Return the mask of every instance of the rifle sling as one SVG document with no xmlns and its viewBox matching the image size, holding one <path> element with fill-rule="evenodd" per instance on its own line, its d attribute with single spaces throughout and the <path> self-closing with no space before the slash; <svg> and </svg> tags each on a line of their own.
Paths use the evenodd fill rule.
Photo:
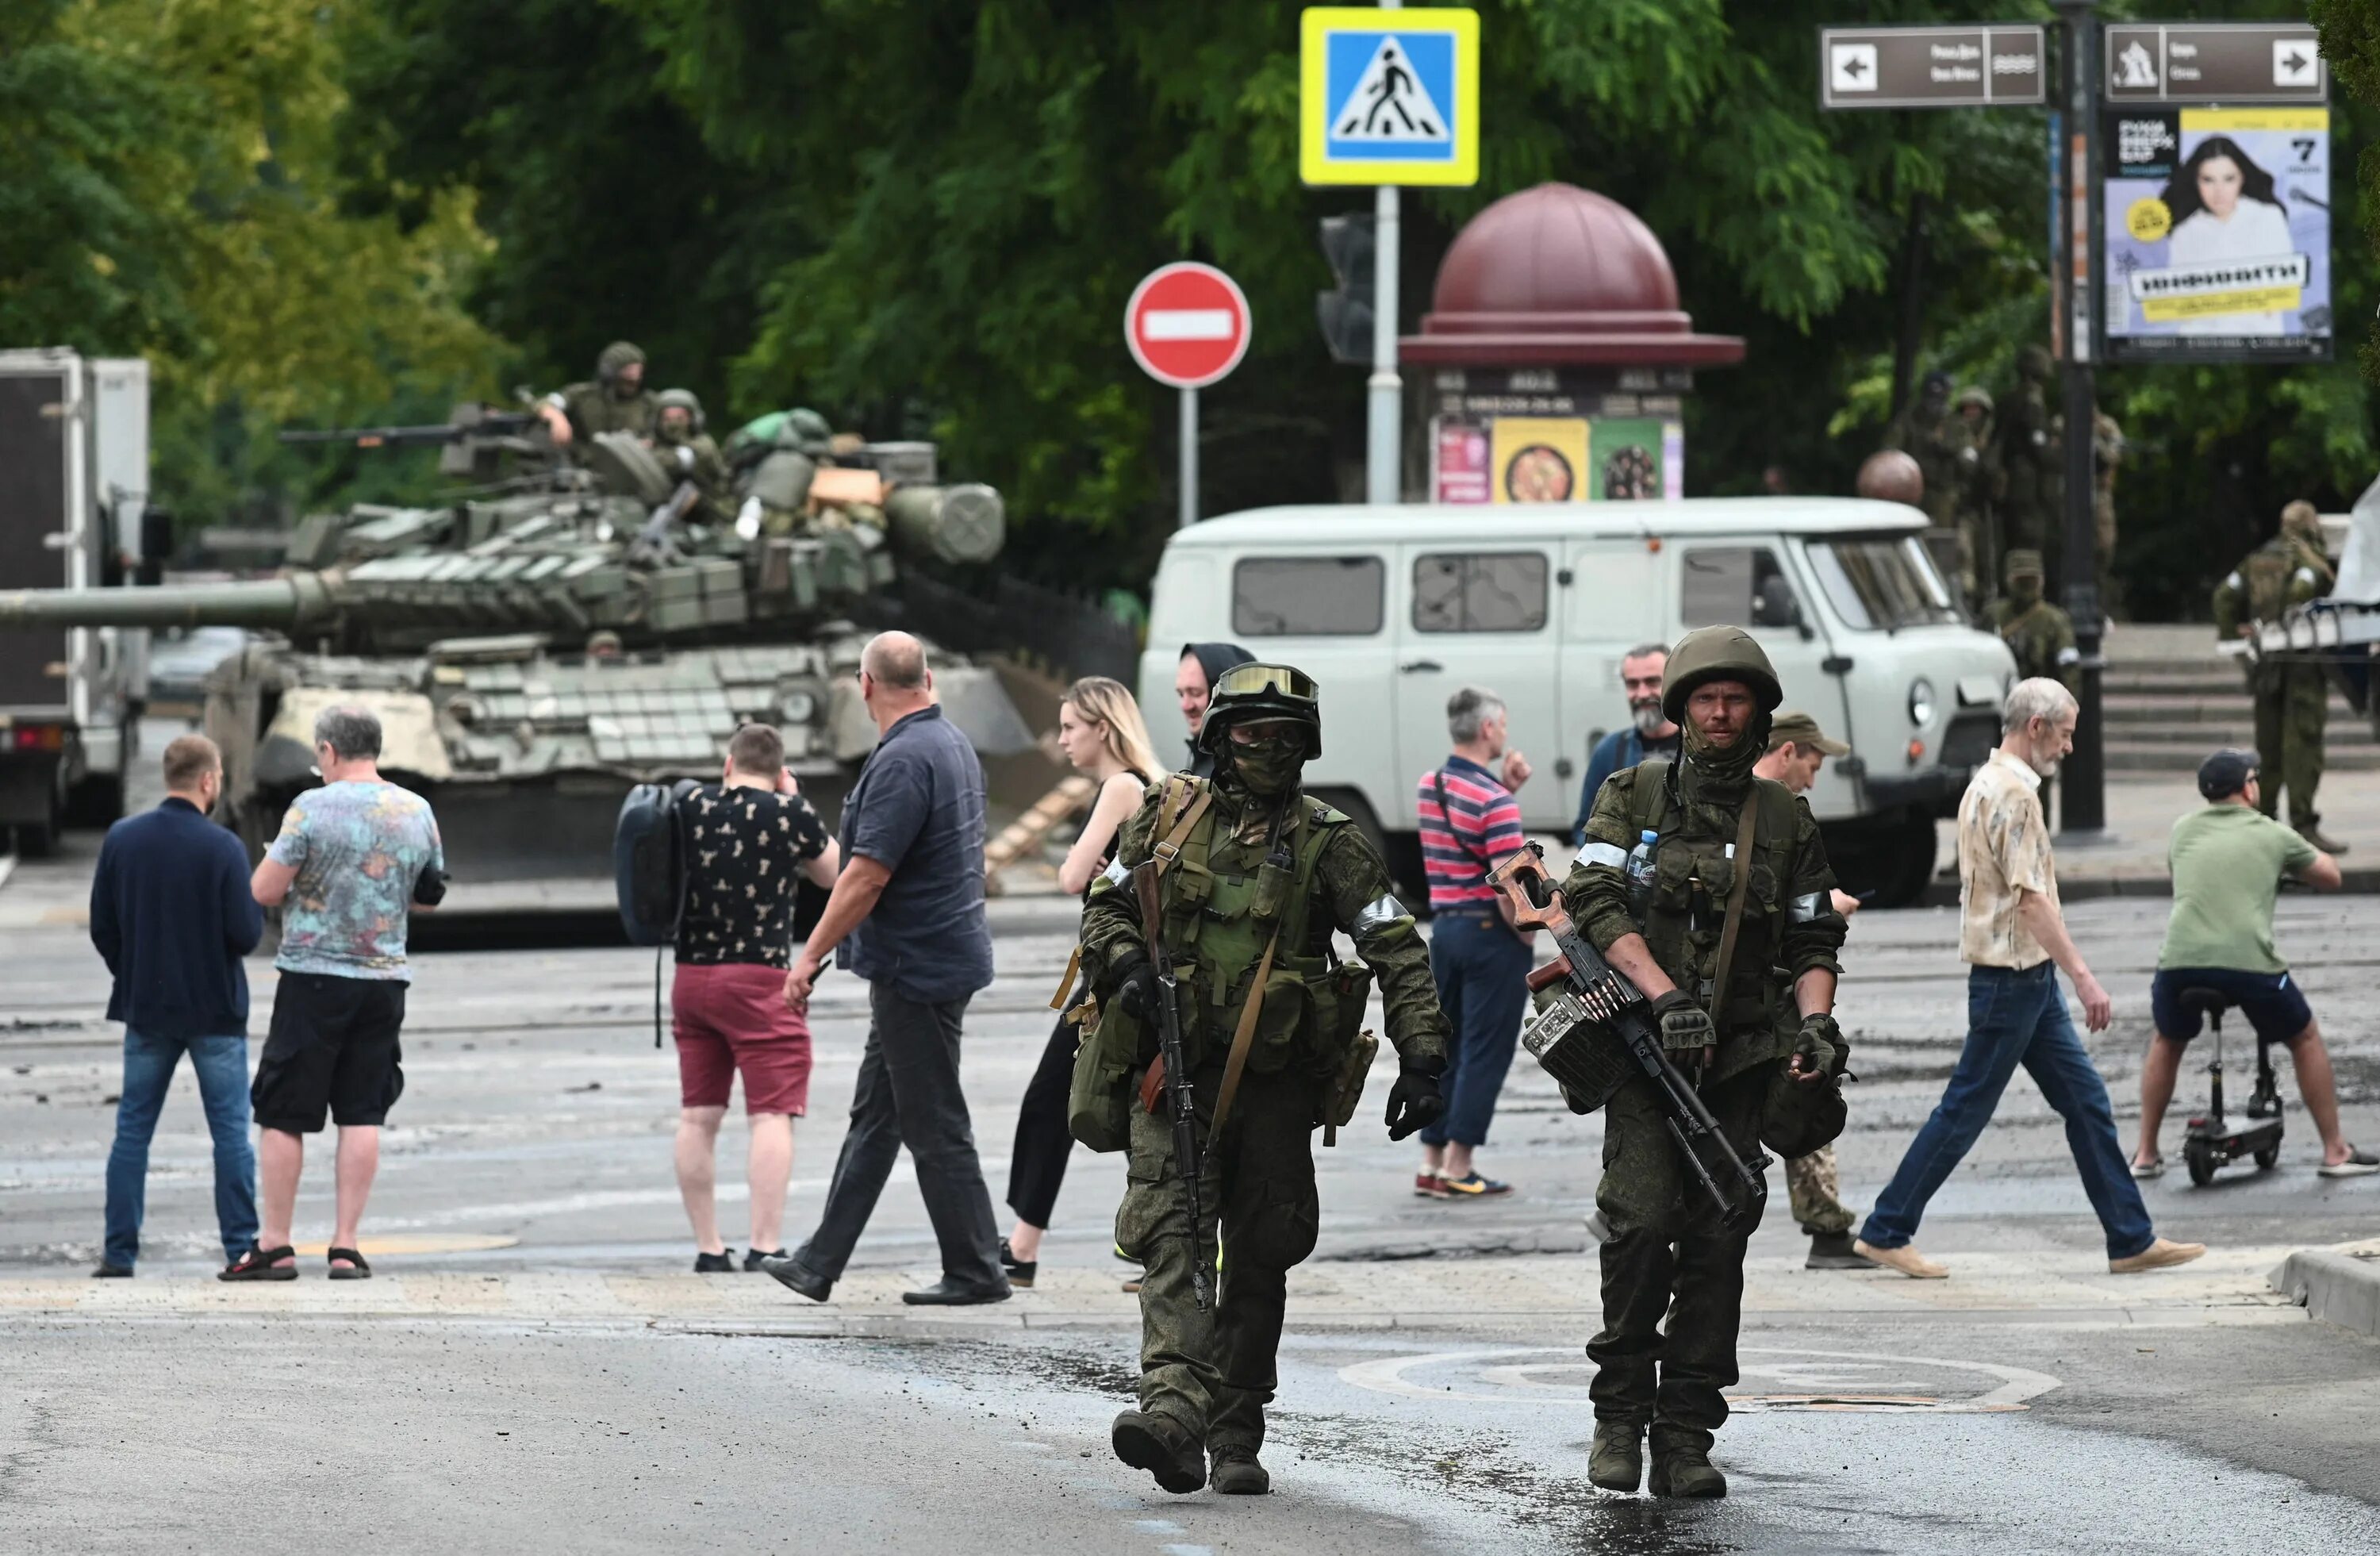
<svg viewBox="0 0 2380 1556">
<path fill-rule="evenodd" d="M 1726 906 L 1721 940 L 1716 963 L 1709 1012 L 1716 1027 L 1726 1006 L 1730 975 L 1739 938 L 1742 918 L 1748 893 L 1751 858 L 1759 799 L 1757 780 L 1749 786 L 1742 808 L 1734 848 L 1733 877 Z"/>
<path fill-rule="evenodd" d="M 1220 1139 L 1238 1088 L 1252 1045 L 1280 936 L 1278 929 L 1269 940 L 1257 968 L 1233 1036 L 1209 1128 L 1209 1151 L 1213 1149 L 1213 1142 Z"/>
</svg>

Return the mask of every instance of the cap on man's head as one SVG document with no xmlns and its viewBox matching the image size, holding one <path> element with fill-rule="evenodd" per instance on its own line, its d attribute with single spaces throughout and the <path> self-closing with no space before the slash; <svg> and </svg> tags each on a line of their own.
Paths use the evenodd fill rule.
<svg viewBox="0 0 2380 1556">
<path fill-rule="evenodd" d="M 2038 578 L 2044 576 L 2043 555 L 2038 550 L 2017 548 L 2010 551 L 2007 554 L 2004 570 L 2006 577 L 2011 579 L 2023 575 Z"/>
<path fill-rule="evenodd" d="M 2222 748 L 2208 756 L 2198 770 L 2197 784 L 2202 796 L 2210 801 L 2223 800 L 2241 792 L 2249 782 L 2257 776 L 2260 763 L 2257 751 L 2242 748 Z"/>
<path fill-rule="evenodd" d="M 1797 711 L 1779 711 L 1773 717 L 1767 748 L 1772 751 L 1790 742 L 1799 749 L 1815 749 L 1832 759 L 1850 755 L 1851 748 L 1848 745 L 1826 736 L 1815 718 L 1808 713 Z"/>
</svg>

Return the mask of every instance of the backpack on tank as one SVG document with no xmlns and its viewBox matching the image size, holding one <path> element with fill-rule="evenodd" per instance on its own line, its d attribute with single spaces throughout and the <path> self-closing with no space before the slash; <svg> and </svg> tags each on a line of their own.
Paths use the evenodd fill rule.
<svg viewBox="0 0 2380 1556">
<path fill-rule="evenodd" d="M 633 786 L 625 798 L 616 821 L 613 848 L 617 904 L 624 930 L 631 945 L 664 948 L 674 942 L 680 925 L 686 892 L 682 808 L 686 796 L 698 785 L 690 779 L 669 784 L 643 784 Z M 661 1046 L 661 952 L 657 948 L 655 978 L 655 1044 Z"/>
</svg>

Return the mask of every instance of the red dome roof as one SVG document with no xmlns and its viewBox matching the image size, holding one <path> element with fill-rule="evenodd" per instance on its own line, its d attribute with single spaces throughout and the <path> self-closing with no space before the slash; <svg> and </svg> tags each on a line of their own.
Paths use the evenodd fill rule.
<svg viewBox="0 0 2380 1556">
<path fill-rule="evenodd" d="M 1405 338 L 1400 356 L 1406 361 L 1481 364 L 1568 363 L 1721 365 L 1742 360 L 1742 340 L 1694 334 L 1690 317 L 1680 310 L 1675 277 L 1660 242 L 1635 214 L 1604 195 L 1566 184 L 1548 183 L 1504 198 L 1477 213 L 1451 244 L 1438 273 L 1431 312 L 1422 322 L 1421 335 Z"/>
</svg>

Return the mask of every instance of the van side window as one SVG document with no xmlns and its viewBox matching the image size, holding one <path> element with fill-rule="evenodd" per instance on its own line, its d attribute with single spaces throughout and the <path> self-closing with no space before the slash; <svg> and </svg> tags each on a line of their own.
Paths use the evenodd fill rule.
<svg viewBox="0 0 2380 1556">
<path fill-rule="evenodd" d="M 1370 635 L 1379 631 L 1384 622 L 1385 565 L 1378 556 L 1245 558 L 1235 564 L 1232 578 L 1232 622 L 1236 637 Z"/>
<path fill-rule="evenodd" d="M 1698 547 L 1683 553 L 1681 619 L 1686 629 L 1715 625 L 1780 628 L 1800 626 L 1803 616 L 1797 594 L 1775 554 L 1764 547 Z"/>
<path fill-rule="evenodd" d="M 1415 564 L 1412 626 L 1420 633 L 1535 632 L 1542 628 L 1548 618 L 1548 560 L 1537 553 L 1439 553 L 1421 556 Z"/>
</svg>

